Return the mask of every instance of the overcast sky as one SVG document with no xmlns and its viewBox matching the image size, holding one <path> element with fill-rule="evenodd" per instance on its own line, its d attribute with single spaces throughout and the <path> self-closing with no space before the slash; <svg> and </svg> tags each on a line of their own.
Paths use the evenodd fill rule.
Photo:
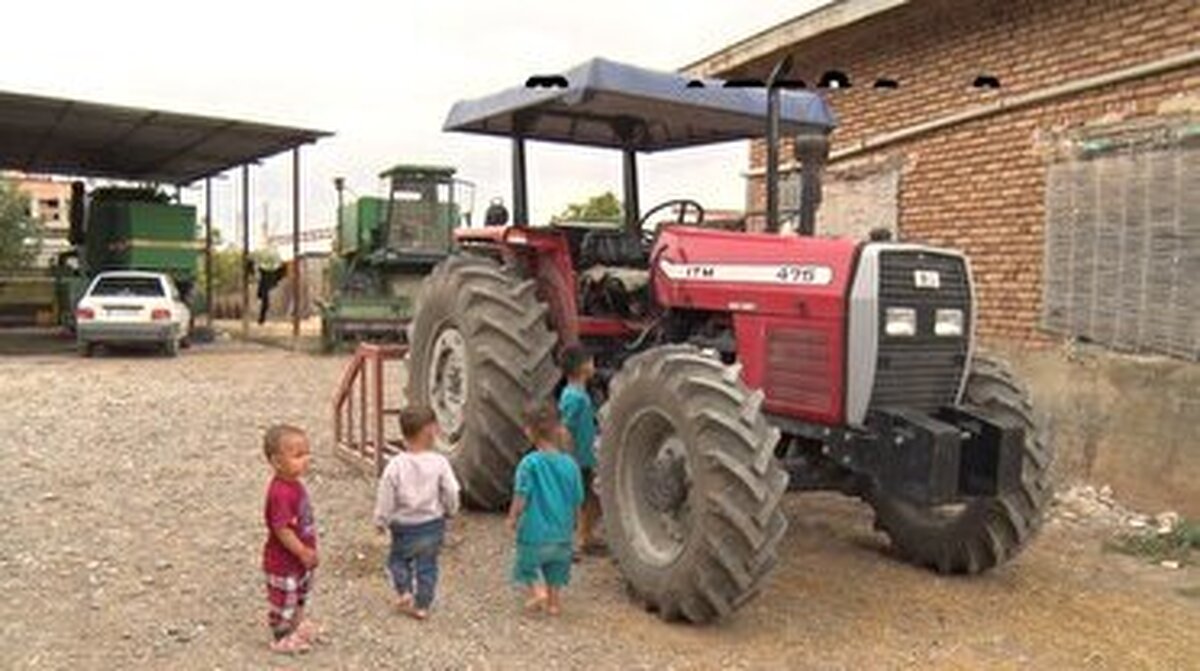
<svg viewBox="0 0 1200 671">
<path fill-rule="evenodd" d="M 671 71 L 748 35 L 823 4 L 820 0 L 706 0 L 505 1 L 369 2 L 358 0 L 312 3 L 212 0 L 200 3 L 110 0 L 103 2 L 14 3 L 4 8 L 4 37 L 0 42 L 0 89 L 311 127 L 337 133 L 304 152 L 305 226 L 322 227 L 333 218 L 333 176 L 342 174 L 357 193 L 378 193 L 377 172 L 396 162 L 442 163 L 460 166 L 460 176 L 478 183 L 477 214 L 494 195 L 509 201 L 508 144 L 501 139 L 441 133 L 442 121 L 453 102 L 521 83 L 529 74 L 560 71 L 596 55 Z M 745 145 L 713 148 L 645 158 L 640 172 L 644 207 L 670 197 L 690 196 L 713 208 L 744 206 Z M 529 151 L 531 204 L 535 223 L 542 223 L 569 202 L 608 189 L 620 192 L 620 157 L 614 153 L 534 144 Z M 281 156 L 254 170 L 252 217 L 258 222 L 266 200 L 276 231 L 290 227 L 290 160 Z M 216 185 L 216 220 L 230 221 L 238 198 L 232 178 Z M 197 203 L 199 191 L 185 197 Z"/>
</svg>

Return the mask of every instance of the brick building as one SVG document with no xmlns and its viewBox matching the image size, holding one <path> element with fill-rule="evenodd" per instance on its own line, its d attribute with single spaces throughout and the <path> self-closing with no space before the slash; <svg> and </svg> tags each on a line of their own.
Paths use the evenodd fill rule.
<svg viewBox="0 0 1200 671">
<path fill-rule="evenodd" d="M 978 333 L 983 337 L 1046 343 L 1056 334 L 1074 336 L 1130 351 L 1157 351 L 1195 360 L 1200 352 L 1200 2 L 1185 0 L 841 0 L 736 43 L 684 69 L 692 74 L 761 79 L 785 53 L 795 56 L 793 75 L 813 87 L 823 83 L 842 124 L 835 134 L 817 231 L 859 234 L 875 225 L 896 228 L 901 238 L 964 249 L 972 258 L 981 313 Z M 748 174 L 748 210 L 763 210 L 763 146 L 754 145 Z M 797 188 L 784 186 L 784 206 Z"/>
<path fill-rule="evenodd" d="M 71 186 L 69 181 L 47 177 L 6 172 L 0 175 L 0 179 L 13 181 L 23 193 L 29 197 L 29 206 L 30 214 L 42 222 L 42 239 L 38 255 L 34 262 L 35 267 L 48 268 L 54 264 L 59 254 L 70 249 L 70 244 L 68 240 Z"/>
</svg>

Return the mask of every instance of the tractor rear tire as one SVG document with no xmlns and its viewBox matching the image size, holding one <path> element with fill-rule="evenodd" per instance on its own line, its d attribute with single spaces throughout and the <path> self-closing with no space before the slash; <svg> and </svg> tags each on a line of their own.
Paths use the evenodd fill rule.
<svg viewBox="0 0 1200 671">
<path fill-rule="evenodd" d="M 727 366 L 690 346 L 672 345 L 651 349 L 628 360 L 613 380 L 609 400 L 601 409 L 599 484 L 608 544 L 632 595 L 664 619 L 706 623 L 730 614 L 758 593 L 777 560 L 777 547 L 788 525 L 779 505 L 789 478 L 772 456 L 780 433 L 768 424 L 762 412 L 763 393 L 746 388 L 736 367 Z"/>
<path fill-rule="evenodd" d="M 535 282 L 510 275 L 496 262 L 487 258 L 463 254 L 451 256 L 434 268 L 419 290 L 415 313 L 408 332 L 409 362 L 408 402 L 430 406 L 436 413 L 448 448 L 447 454 L 463 486 L 466 503 L 478 509 L 499 510 L 510 500 L 513 472 L 528 443 L 523 430 L 523 415 L 527 403 L 551 398 L 560 373 L 553 358 L 557 338 L 547 324 L 547 307 L 537 299 Z"/>
<path fill-rule="evenodd" d="M 1006 365 L 996 360 L 975 355 L 966 385 L 964 403 L 981 407 L 1020 423 L 1025 429 L 1023 469 L 1020 487 L 1008 494 L 972 499 L 953 515 L 940 515 L 937 511 L 920 507 L 896 498 L 872 494 L 868 498 L 876 513 L 876 527 L 886 533 L 901 556 L 915 564 L 946 574 L 976 574 L 993 568 L 1016 556 L 1035 536 L 1039 530 L 1051 498 L 1048 472 L 1052 457 L 1040 434 L 1028 393 L 1009 371 Z"/>
</svg>

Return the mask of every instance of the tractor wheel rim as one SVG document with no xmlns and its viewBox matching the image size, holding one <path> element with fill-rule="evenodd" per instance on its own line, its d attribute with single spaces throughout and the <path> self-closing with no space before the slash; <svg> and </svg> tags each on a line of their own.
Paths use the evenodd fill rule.
<svg viewBox="0 0 1200 671">
<path fill-rule="evenodd" d="M 630 423 L 622 438 L 618 489 L 622 501 L 629 502 L 629 514 L 625 516 L 632 545 L 643 561 L 656 566 L 666 566 L 676 560 L 686 547 L 692 526 L 692 513 L 690 499 L 692 477 L 688 446 L 668 415 L 654 408 L 641 411 Z"/>
<path fill-rule="evenodd" d="M 434 343 L 430 360 L 429 378 L 431 382 L 430 403 L 440 427 L 449 442 L 453 444 L 460 438 L 465 421 L 465 414 L 469 384 L 469 375 L 465 339 L 457 328 L 450 326 L 440 332 Z"/>
</svg>

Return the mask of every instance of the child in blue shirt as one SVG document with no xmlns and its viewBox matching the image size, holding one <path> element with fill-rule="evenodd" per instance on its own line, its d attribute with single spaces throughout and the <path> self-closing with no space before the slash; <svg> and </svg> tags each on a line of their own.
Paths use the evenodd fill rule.
<svg viewBox="0 0 1200 671">
<path fill-rule="evenodd" d="M 580 468 L 585 494 L 584 504 L 579 516 L 575 537 L 575 551 L 577 556 L 581 553 L 601 554 L 604 548 L 593 538 L 593 531 L 600 514 L 600 506 L 594 490 L 594 475 L 597 462 L 595 448 L 597 430 L 594 404 L 586 386 L 595 372 L 594 359 L 579 346 L 565 348 L 562 354 L 562 369 L 567 382 L 560 395 L 558 406 L 559 413 L 571 439 L 571 453 Z"/>
<path fill-rule="evenodd" d="M 584 495 L 579 469 L 574 460 L 560 449 L 558 444 L 561 428 L 555 406 L 549 401 L 532 406 L 526 413 L 526 433 L 536 449 L 524 457 L 517 467 L 514 485 L 514 494 L 507 521 L 510 529 L 516 533 L 516 553 L 513 571 L 513 580 L 531 591 L 525 607 L 531 611 L 543 610 L 554 616 L 561 612 L 560 592 L 569 582 L 572 559 L 572 540 L 577 510 L 583 501 Z"/>
</svg>

